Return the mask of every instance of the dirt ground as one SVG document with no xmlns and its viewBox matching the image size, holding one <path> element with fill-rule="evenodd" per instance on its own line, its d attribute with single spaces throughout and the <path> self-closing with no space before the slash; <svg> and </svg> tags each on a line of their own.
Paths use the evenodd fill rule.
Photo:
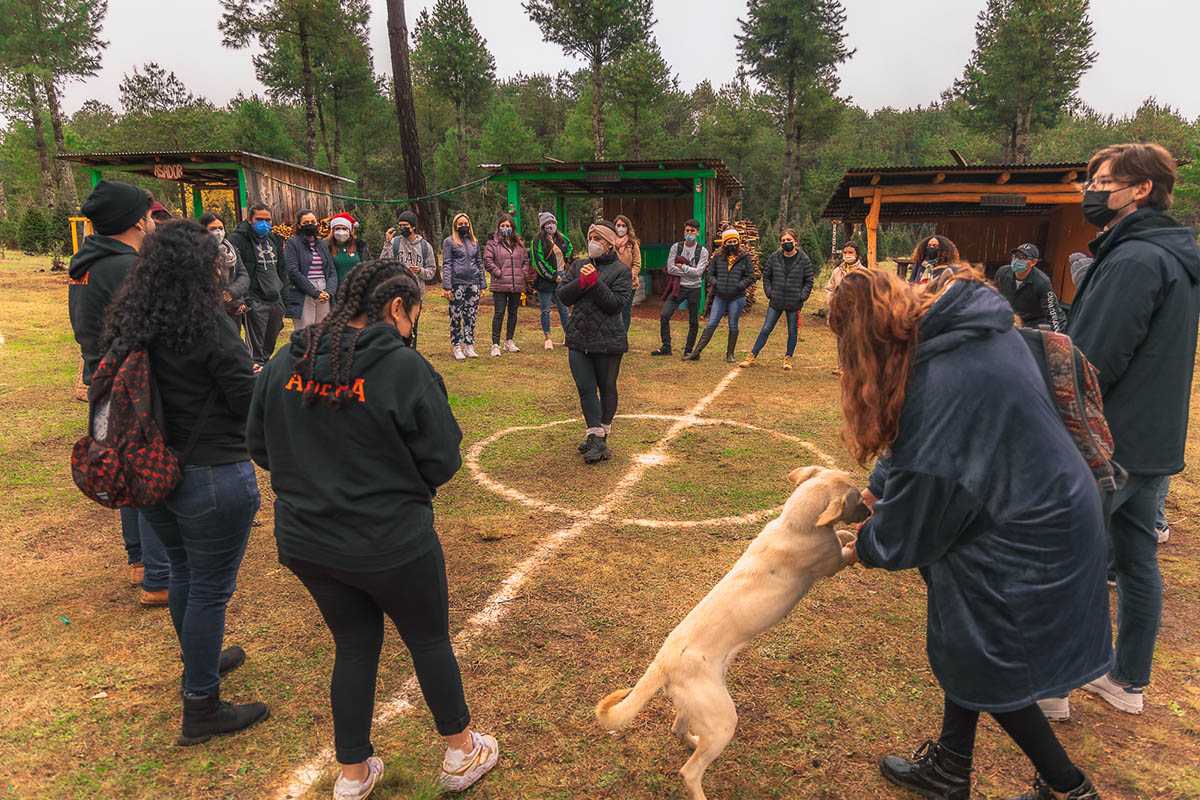
<svg viewBox="0 0 1200 800">
<path fill-rule="evenodd" d="M 657 341 L 657 310 L 637 308 L 620 382 L 620 413 L 643 416 L 614 423 L 611 461 L 585 468 L 574 448 L 584 432 L 580 416 L 564 348 L 543 350 L 535 308 L 521 308 L 517 340 L 524 352 L 488 358 L 491 300 L 485 296 L 476 333 L 480 359 L 454 363 L 449 354 L 445 301 L 432 296 L 422 318 L 420 348 L 444 377 L 468 447 L 513 426 L 546 426 L 504 434 L 478 452 L 478 471 L 512 491 L 506 496 L 484 487 L 466 467 L 437 495 L 436 511 L 450 575 L 451 619 L 475 725 L 501 741 L 500 767 L 471 793 L 480 798 L 685 798 L 677 772 L 688 754 L 668 734 L 673 710 L 660 695 L 625 733 L 600 731 L 591 712 L 597 699 L 636 680 L 667 633 L 729 568 L 763 521 L 681 526 L 679 522 L 753 514 L 779 506 L 788 494 L 787 471 L 828 457 L 864 480 L 841 446 L 833 335 L 806 307 L 794 372 L 780 370 L 786 330 L 778 327 L 757 367 L 740 372 L 700 413 L 713 424 L 678 426 L 659 463 L 643 464 L 633 482 L 634 457 L 647 452 L 727 376 L 724 325 L 698 364 L 648 356 Z M 327 684 L 333 656 L 331 639 L 306 591 L 275 559 L 269 475 L 259 473 L 263 503 L 228 614 L 227 642 L 245 647 L 249 660 L 222 684 L 226 698 L 269 702 L 272 717 L 251 731 L 188 749 L 175 746 L 180 717 L 178 650 L 165 609 L 144 610 L 127 581 L 117 515 L 85 500 L 69 479 L 69 449 L 86 425 L 86 407 L 70 398 L 78 353 L 67 322 L 65 274 L 49 271 L 49 261 L 8 254 L 0 262 L 0 570 L 0 798 L 284 798 L 297 770 L 333 743 Z M 705 776 L 711 799 L 905 797 L 884 783 L 875 765 L 883 753 L 914 751 L 940 724 L 941 696 L 924 654 L 924 587 L 917 575 L 852 568 L 817 584 L 785 621 L 750 644 L 728 671 L 739 715 L 738 734 Z M 1167 599 L 1146 714 L 1130 717 L 1077 691 L 1071 720 L 1054 728 L 1106 799 L 1200 798 L 1200 546 L 1199 437 L 1192 434 L 1188 470 L 1173 480 L 1168 508 L 1173 538 L 1160 549 Z M 373 741 L 388 770 L 375 798 L 430 797 L 442 746 L 418 694 L 413 707 L 376 726 Z M 1033 770 L 989 719 L 977 743 L 976 796 L 1003 799 L 1027 786 Z M 378 682 L 379 705 L 405 691 L 412 664 L 397 636 L 389 632 Z M 761 304 L 743 317 L 739 355 L 750 347 L 764 316 Z M 298 798 L 327 796 L 333 772 L 318 762 L 317 781 Z M 528 568 L 524 582 L 498 600 L 493 596 L 518 565 Z M 687 329 L 681 313 L 673 325 L 677 350 Z"/>
</svg>

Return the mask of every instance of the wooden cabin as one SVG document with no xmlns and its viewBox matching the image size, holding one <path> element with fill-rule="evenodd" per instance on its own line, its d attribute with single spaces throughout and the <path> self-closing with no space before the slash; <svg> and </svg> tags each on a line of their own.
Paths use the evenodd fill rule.
<svg viewBox="0 0 1200 800">
<path fill-rule="evenodd" d="M 954 241 L 965 261 L 983 264 L 988 275 L 1011 260 L 1010 250 L 1027 241 L 1039 247 L 1042 256 L 1039 268 L 1049 275 L 1057 295 L 1065 302 L 1072 300 L 1075 291 L 1067 259 L 1071 252 L 1086 251 L 1088 243 L 1099 231 L 1083 219 L 1081 185 L 1086 176 L 1086 163 L 1057 164 L 918 167 L 854 168 L 847 171 L 821 215 L 844 224 L 848 239 L 855 224 L 865 227 L 868 264 L 874 267 L 881 256 L 877 251 L 878 226 L 890 223 L 934 223 L 937 233 Z M 905 257 L 911 254 L 890 253 L 885 255 Z"/>
<path fill-rule="evenodd" d="M 243 219 L 248 206 L 260 202 L 272 208 L 275 222 L 289 222 L 300 209 L 310 209 L 320 218 L 330 217 L 335 211 L 334 204 L 340 183 L 355 183 L 346 178 L 277 159 L 243 151 L 154 151 L 62 154 L 58 158 L 80 164 L 90 169 L 93 187 L 101 180 L 104 171 L 122 171 L 180 183 L 182 191 L 190 187 L 193 213 L 196 218 L 204 213 L 201 191 L 206 190 L 228 190 L 232 192 L 237 219 Z M 236 221 L 227 221 L 231 228 Z"/>
</svg>

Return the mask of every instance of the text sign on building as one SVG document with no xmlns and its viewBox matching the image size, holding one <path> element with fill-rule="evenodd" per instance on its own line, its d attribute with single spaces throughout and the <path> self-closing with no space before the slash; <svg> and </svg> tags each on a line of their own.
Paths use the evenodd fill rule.
<svg viewBox="0 0 1200 800">
<path fill-rule="evenodd" d="M 980 201 L 980 205 L 984 206 L 1005 207 L 1024 207 L 1027 203 L 1027 197 L 1023 195 L 1011 194 L 995 194 L 993 195 L 982 195 Z"/>
<path fill-rule="evenodd" d="M 183 169 L 181 164 L 163 164 L 159 163 L 153 165 L 153 173 L 154 177 L 162 180 L 170 180 L 177 181 L 182 180 L 183 174 Z"/>
</svg>

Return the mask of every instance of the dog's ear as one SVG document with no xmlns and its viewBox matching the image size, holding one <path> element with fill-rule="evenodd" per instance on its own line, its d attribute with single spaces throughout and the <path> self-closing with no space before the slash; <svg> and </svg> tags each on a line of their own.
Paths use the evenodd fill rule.
<svg viewBox="0 0 1200 800">
<path fill-rule="evenodd" d="M 837 521 L 842 519 L 845 512 L 846 497 L 844 495 L 833 498 L 818 518 L 816 522 L 817 527 L 823 527 L 828 526 Z"/>
<path fill-rule="evenodd" d="M 795 469 L 789 473 L 788 478 L 793 486 L 798 486 L 823 471 L 823 468 L 816 466 L 809 466 L 805 467 L 800 467 Z"/>
</svg>

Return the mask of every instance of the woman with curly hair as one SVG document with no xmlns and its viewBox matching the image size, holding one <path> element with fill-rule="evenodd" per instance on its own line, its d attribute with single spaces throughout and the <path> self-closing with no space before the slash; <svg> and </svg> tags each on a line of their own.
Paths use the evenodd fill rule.
<svg viewBox="0 0 1200 800">
<path fill-rule="evenodd" d="M 389 259 L 362 263 L 348 274 L 335 308 L 323 322 L 298 332 L 260 374 L 249 419 L 250 450 L 256 463 L 270 471 L 275 497 L 275 532 L 280 562 L 297 576 L 315 600 L 335 641 L 331 694 L 336 757 L 342 768 L 333 793 L 340 800 L 366 798 L 383 773 L 383 762 L 373 755 L 370 733 L 385 615 L 392 621 L 411 654 L 416 676 L 439 733 L 447 740 L 440 781 L 445 789 L 461 792 L 495 766 L 499 749 L 494 737 L 472 732 L 459 669 L 448 634 L 448 592 L 444 557 L 434 526 L 432 496 L 460 467 L 461 432 L 451 410 L 442 378 L 410 344 L 421 309 L 422 286 L 405 264 Z"/>
<path fill-rule="evenodd" d="M 168 604 L 183 659 L 183 719 L 179 744 L 190 745 L 246 728 L 269 716 L 264 703 L 233 705 L 220 699 L 221 675 L 239 666 L 246 656 L 239 646 L 222 651 L 226 607 L 232 594 L 260 497 L 246 442 L 246 421 L 255 382 L 251 357 L 223 306 L 224 262 L 215 237 L 193 221 L 168 222 L 144 241 L 136 264 L 106 313 L 102 342 L 105 351 L 118 339 L 126 347 L 147 349 L 156 392 L 161 399 L 165 440 L 177 453 L 189 451 L 181 483 L 160 505 L 142 510 L 142 516 L 163 543 L 170 563 Z"/>
<path fill-rule="evenodd" d="M 939 235 L 933 235 L 920 241 L 913 252 L 909 283 L 923 285 L 936 278 L 950 266 L 960 262 L 959 252 L 956 246 L 949 238 Z"/>
<path fill-rule="evenodd" d="M 927 798 L 968 798 L 979 712 L 989 712 L 1038 770 L 1033 790 L 1013 800 L 1097 800 L 1098 794 L 1061 747 L 1037 701 L 1057 698 L 1107 672 L 1113 662 L 1105 580 L 1107 552 L 1098 486 L 1063 423 L 1005 299 L 971 269 L 960 269 L 919 288 L 883 271 L 852 270 L 833 295 L 828 321 L 837 338 L 842 364 L 843 439 L 860 465 L 880 456 L 864 498 L 875 512 L 843 552 L 845 560 L 892 571 L 919 568 L 928 592 L 927 649 L 931 667 L 945 694 L 941 734 L 920 747 L 912 759 L 889 755 L 880 762 L 884 778 Z"/>
</svg>

